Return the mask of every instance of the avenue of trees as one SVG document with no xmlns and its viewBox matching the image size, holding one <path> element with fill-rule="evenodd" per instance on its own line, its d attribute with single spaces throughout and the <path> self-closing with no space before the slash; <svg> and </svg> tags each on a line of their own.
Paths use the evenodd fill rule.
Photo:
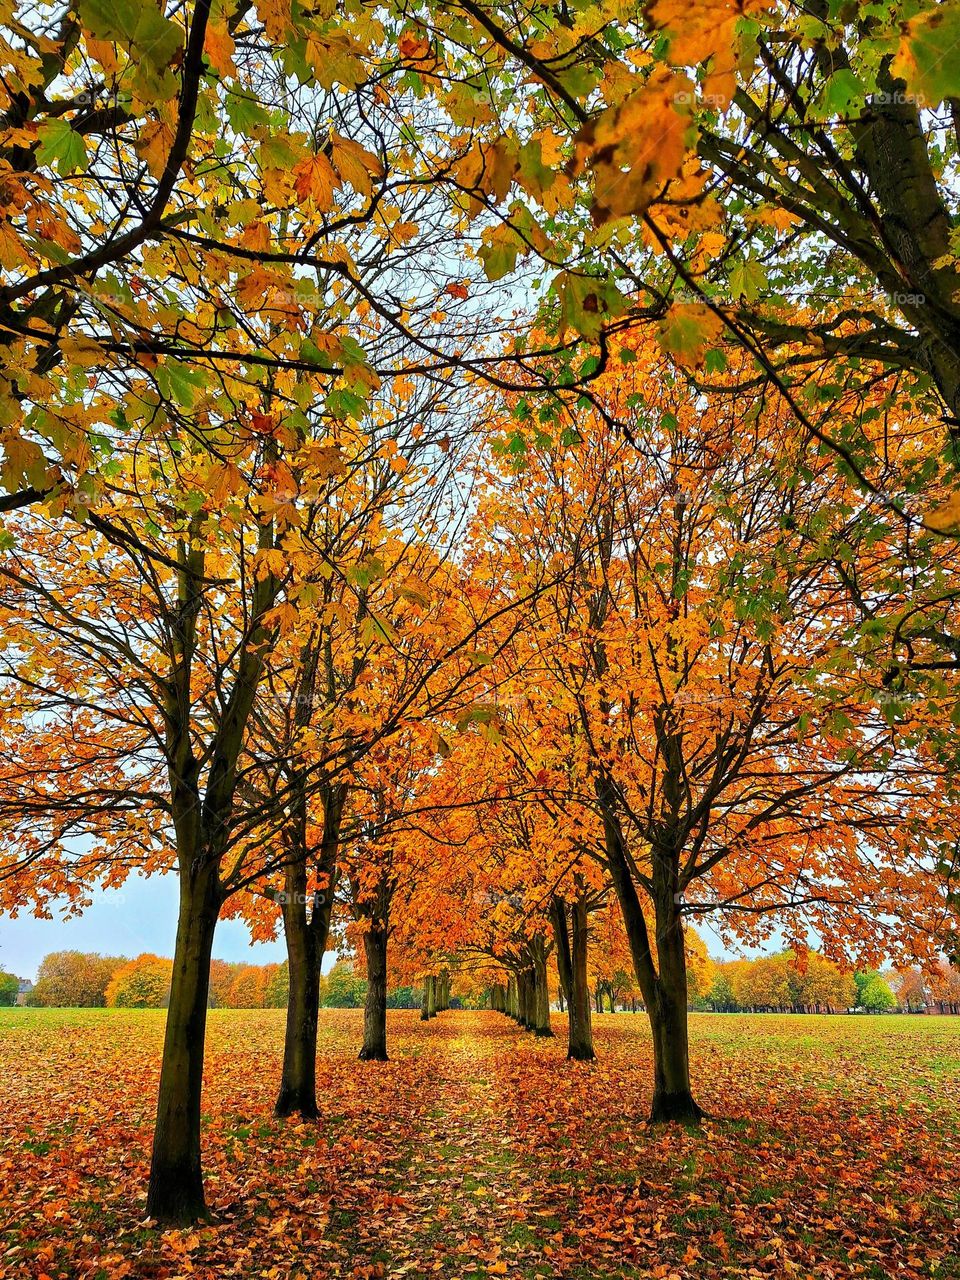
<svg viewBox="0 0 960 1280">
<path fill-rule="evenodd" d="M 654 1043 L 651 1120 L 696 1123 L 701 1115 L 686 1023 L 691 997 L 710 999 L 702 921 L 746 945 L 782 938 L 802 965 L 933 973 L 957 953 L 960 453 L 960 263 L 956 208 L 960 61 L 940 54 L 960 33 L 955 4 L 896 3 L 862 17 L 850 6 L 719 0 L 547 4 L 162 0 L 13 2 L 0 41 L 0 515 L 0 910 L 73 913 L 132 873 L 176 873 L 180 899 L 172 963 L 144 956 L 109 974 L 102 999 L 132 1005 L 163 992 L 167 1010 L 147 1210 L 155 1221 L 188 1223 L 206 1215 L 200 1123 L 207 1009 L 223 1001 L 224 972 L 211 960 L 218 919 L 230 916 L 287 945 L 286 1042 L 275 1082 L 277 1116 L 319 1114 L 315 1069 L 323 955 L 341 940 L 365 961 L 363 1060 L 384 1059 L 389 988 L 420 987 L 425 1021 L 449 1007 L 456 983 L 547 1037 L 555 968 L 572 1059 L 592 1059 L 591 1007 L 599 986 L 630 973 Z M 748 1007 L 832 1007 L 857 990 L 800 993 L 792 978 Z M 250 973 L 230 977 L 230 1000 L 272 1002 Z"/>
</svg>

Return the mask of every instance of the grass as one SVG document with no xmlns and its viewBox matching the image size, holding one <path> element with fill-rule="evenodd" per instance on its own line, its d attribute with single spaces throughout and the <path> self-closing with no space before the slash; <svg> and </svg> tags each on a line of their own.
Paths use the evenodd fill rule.
<svg viewBox="0 0 960 1280">
<path fill-rule="evenodd" d="M 212 1223 L 191 1231 L 160 1232 L 145 1217 L 145 1189 L 163 1023 L 160 1011 L 0 1009 L 0 1280 L 172 1280 L 237 1276 L 336 1278 L 420 1277 L 594 1280 L 634 1276 L 685 1280 L 706 1277 L 960 1277 L 960 1018 L 693 1015 L 690 1034 L 698 1098 L 714 1118 L 697 1131 L 647 1126 L 651 1070 L 648 1030 L 641 1014 L 596 1017 L 597 1063 L 567 1064 L 562 1037 L 537 1043 L 499 1015 L 448 1012 L 425 1026 L 414 1012 L 390 1014 L 391 1062 L 359 1064 L 360 1013 L 322 1010 L 318 1074 L 322 1119 L 311 1126 L 272 1119 L 283 1035 L 283 1011 L 217 1011 L 211 1014 L 204 1101 L 204 1155 Z"/>
</svg>

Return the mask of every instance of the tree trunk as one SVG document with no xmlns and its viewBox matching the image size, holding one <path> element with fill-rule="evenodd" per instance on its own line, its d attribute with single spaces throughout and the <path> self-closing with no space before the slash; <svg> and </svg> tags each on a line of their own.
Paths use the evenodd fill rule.
<svg viewBox="0 0 960 1280">
<path fill-rule="evenodd" d="M 189 1224 L 207 1215 L 202 1176 L 200 1135 L 202 1082 L 211 954 L 220 903 L 216 868 L 196 857 L 192 863 L 202 868 L 194 875 L 181 875 L 179 913 L 170 998 L 167 1014 L 147 1204 L 147 1215 L 165 1224 Z"/>
<path fill-rule="evenodd" d="M 434 975 L 427 975 L 424 980 L 424 986 L 421 1013 L 421 1020 L 428 1020 L 436 1016 L 436 979 Z"/>
<path fill-rule="evenodd" d="M 367 990 L 365 1004 L 363 1045 L 359 1055 L 360 1060 L 387 1061 L 386 1028 L 387 966 L 388 934 L 386 928 L 375 926 L 364 934 L 367 974 Z"/>
<path fill-rule="evenodd" d="M 593 1043 L 590 998 L 587 973 L 588 949 L 586 900 L 581 895 L 572 903 L 571 958 L 571 981 L 568 995 L 569 1015 L 568 1058 L 583 1061 L 594 1060 L 595 1054 Z"/>
<path fill-rule="evenodd" d="M 505 1006 L 505 1013 L 515 1020 L 519 1020 L 519 1003 L 518 984 L 517 977 L 512 974 L 508 977 Z"/>
<path fill-rule="evenodd" d="M 323 789 L 323 835 L 317 865 L 318 875 L 326 880 L 326 886 L 314 894 L 309 915 L 307 908 L 307 886 L 306 807 L 302 808 L 298 839 L 294 837 L 294 851 L 285 869 L 282 911 L 288 961 L 289 989 L 283 1063 L 275 1113 L 279 1118 L 297 1114 L 308 1120 L 317 1118 L 316 1077 L 317 1033 L 321 968 L 328 941 L 332 912 L 339 836 L 347 789 L 344 784 Z"/>
<path fill-rule="evenodd" d="M 297 1113 L 307 1120 L 317 1118 L 316 1081 L 316 1055 L 320 970 L 315 935 L 308 920 L 306 898 L 307 874 L 306 865 L 303 861 L 286 866 L 282 908 L 288 965 L 289 987 L 284 1052 L 279 1092 L 275 1105 L 275 1114 L 281 1118 Z"/>
<path fill-rule="evenodd" d="M 689 1066 L 688 1020 L 686 963 L 682 923 L 678 904 L 672 898 L 657 903 L 657 931 L 659 970 L 655 998 L 646 1003 L 654 1042 L 655 1075 L 651 1122 L 674 1121 L 696 1124 L 704 1115 L 692 1096 Z"/>
<path fill-rule="evenodd" d="M 436 975 L 431 975 L 429 988 L 428 1017 L 433 1018 L 437 1016 L 437 980 Z"/>
<path fill-rule="evenodd" d="M 631 873 L 616 807 L 616 796 L 608 778 L 601 778 L 596 785 L 604 826 L 608 867 L 620 905 L 637 980 L 652 1030 L 655 1070 L 651 1122 L 678 1121 L 695 1124 L 704 1115 L 692 1096 L 689 1071 L 686 967 L 679 890 L 679 855 L 675 849 L 655 847 L 650 851 L 657 892 L 654 903 L 658 957 L 655 963 L 640 900 Z"/>
<path fill-rule="evenodd" d="M 530 1028 L 538 1037 L 551 1037 L 553 1034 L 550 1022 L 549 993 L 547 971 L 547 950 L 543 937 L 538 935 L 531 943 L 531 949 L 533 956 L 533 966 L 531 970 L 530 1015 Z"/>
<path fill-rule="evenodd" d="M 559 983 L 559 1001 L 561 1013 L 564 1008 L 564 1002 L 570 1003 L 572 988 L 572 955 L 567 916 L 567 905 L 564 899 L 554 895 L 551 900 L 550 917 L 554 937 Z"/>
<path fill-rule="evenodd" d="M 529 970 L 523 969 L 518 976 L 518 1020 L 523 1027 L 527 1029 L 531 1026 L 531 983 Z"/>
</svg>

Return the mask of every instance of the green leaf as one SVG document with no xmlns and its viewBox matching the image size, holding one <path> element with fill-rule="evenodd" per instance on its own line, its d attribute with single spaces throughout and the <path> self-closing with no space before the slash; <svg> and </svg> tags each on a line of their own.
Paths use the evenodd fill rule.
<svg viewBox="0 0 960 1280">
<path fill-rule="evenodd" d="M 94 37 L 116 43 L 127 44 L 132 41 L 141 7 L 137 0 L 81 0 L 79 7 L 79 15 L 82 24 Z"/>
<path fill-rule="evenodd" d="M 226 100 L 225 106 L 228 118 L 233 129 L 239 134 L 250 135 L 255 129 L 268 127 L 270 123 L 269 115 L 253 96 L 232 90 Z"/>
<path fill-rule="evenodd" d="M 833 73 L 826 81 L 819 96 L 818 107 L 827 118 L 841 117 L 846 118 L 851 114 L 851 104 L 862 105 L 865 97 L 865 87 L 854 72 L 848 68 L 841 68 Z"/>
<path fill-rule="evenodd" d="M 351 418 L 356 421 L 360 421 L 365 415 L 368 409 L 368 404 L 366 398 L 345 389 L 337 389 L 328 394 L 325 401 L 326 410 L 334 417 L 340 420 Z"/>
<path fill-rule="evenodd" d="M 482 667 L 491 665 L 494 661 L 494 657 L 489 653 L 481 651 L 470 651 L 466 653 L 467 659 L 477 667 Z"/>
<path fill-rule="evenodd" d="M 551 286 L 560 303 L 560 331 L 571 328 L 588 339 L 598 338 L 605 322 L 623 314 L 628 309 L 629 303 L 611 280 L 565 271 L 555 277 Z"/>
<path fill-rule="evenodd" d="M 767 284 L 767 277 L 763 267 L 756 259 L 750 258 L 734 264 L 729 275 L 729 280 L 731 295 L 736 299 L 742 298 L 749 302 L 755 301 Z"/>
<path fill-rule="evenodd" d="M 169 66 L 181 48 L 183 41 L 183 29 L 165 16 L 157 4 L 139 3 L 135 0 L 81 0 L 80 9 L 81 22 L 93 36 L 136 49 L 141 61 L 146 61 L 154 69 L 161 70 Z"/>
<path fill-rule="evenodd" d="M 156 382 L 162 394 L 182 409 L 191 409 L 195 405 L 199 395 L 206 385 L 206 376 L 202 370 L 195 369 L 177 360 L 167 358 L 156 369 Z"/>
<path fill-rule="evenodd" d="M 53 119 L 43 123 L 37 131 L 40 142 L 36 155 L 38 166 L 55 166 L 62 177 L 74 172 L 86 170 L 88 163 L 86 144 L 82 136 L 74 131 L 70 123 L 62 119 Z"/>
<path fill-rule="evenodd" d="M 478 255 L 482 261 L 487 279 L 491 282 L 497 281 L 508 275 L 515 269 L 521 246 L 519 240 L 499 238 L 480 245 Z"/>
<path fill-rule="evenodd" d="M 960 95 L 960 57 L 957 52 L 960 45 L 960 0 L 947 0 L 947 3 L 931 5 L 907 23 L 898 52 L 892 63 L 893 73 L 904 81 L 909 91 L 922 99 L 927 105 L 934 106 L 947 99 Z"/>
<path fill-rule="evenodd" d="M 367 645 L 382 642 L 393 644 L 398 640 L 397 633 L 387 620 L 370 612 L 363 620 L 360 626 L 360 636 L 361 642 Z"/>
</svg>

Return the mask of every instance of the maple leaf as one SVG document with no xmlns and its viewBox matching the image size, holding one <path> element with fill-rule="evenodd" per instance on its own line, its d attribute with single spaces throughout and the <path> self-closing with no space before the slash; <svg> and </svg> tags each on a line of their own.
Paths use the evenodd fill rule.
<svg viewBox="0 0 960 1280">
<path fill-rule="evenodd" d="M 402 33 L 398 41 L 397 47 L 401 57 L 408 61 L 421 61 L 430 54 L 430 40 L 413 29 L 408 29 Z"/>
<path fill-rule="evenodd" d="M 950 98 L 960 96 L 960 73 L 954 53 L 960 43 L 960 4 L 955 0 L 928 7 L 909 19 L 904 25 L 897 52 L 890 67 L 893 73 L 904 81 L 908 90 L 930 107 Z"/>
<path fill-rule="evenodd" d="M 218 75 L 225 77 L 235 76 L 238 71 L 233 60 L 236 44 L 225 24 L 214 22 L 208 25 L 205 35 L 204 51 L 211 66 Z"/>
<path fill-rule="evenodd" d="M 702 89 L 702 100 L 710 106 L 727 107 L 732 100 L 736 85 L 737 75 L 749 69 L 743 65 L 741 52 L 738 47 L 737 28 L 743 18 L 756 16 L 773 7 L 774 0 L 700 0 L 692 5 L 672 0 L 653 0 L 644 5 L 644 14 L 650 27 L 669 34 L 669 59 L 676 66 L 695 66 L 702 63 L 710 64 Z"/>
<path fill-rule="evenodd" d="M 594 179 L 592 214 L 596 226 L 629 215 L 642 214 L 670 180 L 680 175 L 685 158 L 696 142 L 696 128 L 693 117 L 694 85 L 684 76 L 658 67 L 643 86 L 618 105 L 608 108 L 578 132 L 570 168 L 575 177 L 590 168 Z"/>
<path fill-rule="evenodd" d="M 945 534 L 955 534 L 960 533 L 960 491 L 952 493 L 946 501 L 924 514 L 924 523 L 932 529 Z"/>
<path fill-rule="evenodd" d="M 330 160 L 339 177 L 350 184 L 358 193 L 368 196 L 372 193 L 372 178 L 383 177 L 383 166 L 376 156 L 356 141 L 333 133 L 330 144 Z"/>
<path fill-rule="evenodd" d="M 333 206 L 334 192 L 341 185 L 341 180 L 326 155 L 321 151 L 297 163 L 293 168 L 294 186 L 297 194 L 300 199 L 311 204 L 321 212 L 328 212 Z"/>
<path fill-rule="evenodd" d="M 673 303 L 659 324 L 660 340 L 665 350 L 682 364 L 689 367 L 697 367 L 703 364 L 707 350 L 723 331 L 723 320 L 704 304 L 698 303 Z"/>
</svg>

